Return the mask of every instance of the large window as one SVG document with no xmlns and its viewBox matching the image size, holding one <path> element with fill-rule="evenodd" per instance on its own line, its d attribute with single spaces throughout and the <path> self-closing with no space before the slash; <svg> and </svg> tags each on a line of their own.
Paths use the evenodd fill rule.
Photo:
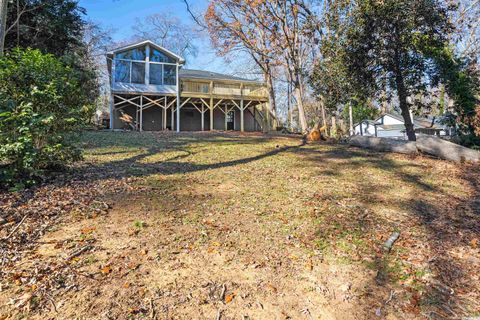
<svg viewBox="0 0 480 320">
<path fill-rule="evenodd" d="M 144 84 L 145 82 L 145 63 L 141 62 L 132 62 L 132 64 L 131 83 Z"/>
<path fill-rule="evenodd" d="M 116 82 L 124 82 L 129 83 L 130 81 L 130 61 L 116 60 L 115 63 L 115 78 Z"/>
<path fill-rule="evenodd" d="M 145 84 L 146 68 L 146 47 L 142 47 L 117 53 L 115 57 L 115 81 L 124 83 Z M 149 58 L 150 62 L 149 67 L 148 83 L 154 85 L 176 85 L 176 64 L 175 60 L 158 50 L 151 48 Z"/>
<path fill-rule="evenodd" d="M 163 73 L 162 68 L 163 64 L 158 64 L 150 63 L 150 84 L 161 85 L 162 85 L 162 75 Z"/>
<path fill-rule="evenodd" d="M 174 65 L 164 65 L 164 84 L 167 85 L 175 85 L 176 83 L 176 66 Z"/>
</svg>

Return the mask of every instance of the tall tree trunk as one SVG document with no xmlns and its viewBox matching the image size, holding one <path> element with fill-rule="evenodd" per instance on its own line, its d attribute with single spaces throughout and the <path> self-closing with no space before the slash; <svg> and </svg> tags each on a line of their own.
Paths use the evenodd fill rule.
<svg viewBox="0 0 480 320">
<path fill-rule="evenodd" d="M 303 105 L 303 98 L 300 86 L 296 84 L 295 83 L 293 92 L 296 100 L 297 102 L 298 113 L 300 126 L 302 130 L 302 132 L 306 132 L 307 130 L 307 125 L 305 113 Z"/>
<path fill-rule="evenodd" d="M 300 76 L 300 71 L 295 69 L 294 70 L 290 69 L 290 75 L 291 79 L 293 79 L 292 83 L 293 85 L 293 94 L 295 98 L 297 103 L 299 122 L 302 132 L 306 132 L 307 130 L 307 124 L 305 112 L 303 104 L 303 95 L 302 84 Z"/>
<path fill-rule="evenodd" d="M 321 110 L 322 122 L 322 127 L 326 128 L 325 129 L 325 132 L 324 132 L 326 136 L 329 136 L 329 129 L 327 125 L 327 119 L 326 110 L 325 108 L 323 96 L 320 96 L 319 99 L 320 106 Z"/>
<path fill-rule="evenodd" d="M 292 113 L 293 115 L 291 108 L 291 84 L 288 80 L 287 85 L 287 127 L 290 128 L 292 127 L 292 118 L 293 120 Z"/>
<path fill-rule="evenodd" d="M 352 104 L 350 101 L 348 105 L 349 109 L 349 135 L 352 136 L 354 135 L 353 120 L 353 111 Z"/>
<path fill-rule="evenodd" d="M 8 0 L 0 0 L 0 56 L 3 55 L 4 51 L 5 42 L 6 30 L 7 10 L 7 6 Z"/>
<path fill-rule="evenodd" d="M 268 94 L 269 96 L 269 106 L 270 110 L 275 116 L 276 117 L 277 116 L 276 109 L 276 102 L 274 86 L 273 78 L 271 74 L 271 73 L 270 69 L 269 71 L 264 73 L 264 78 L 267 85 Z"/>
<path fill-rule="evenodd" d="M 416 141 L 416 137 L 412 120 L 410 113 L 410 111 L 407 100 L 407 93 L 403 77 L 399 68 L 397 68 L 395 77 L 397 93 L 399 101 L 402 116 L 404 120 L 407 136 L 409 141 Z"/>
<path fill-rule="evenodd" d="M 330 133 L 331 137 L 336 138 L 337 136 L 337 130 L 336 117 L 334 114 L 331 119 L 331 128 Z"/>
</svg>

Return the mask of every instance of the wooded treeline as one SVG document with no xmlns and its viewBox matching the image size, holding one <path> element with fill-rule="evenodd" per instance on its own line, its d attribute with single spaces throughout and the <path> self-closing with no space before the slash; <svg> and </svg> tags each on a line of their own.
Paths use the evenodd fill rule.
<svg viewBox="0 0 480 320">
<path fill-rule="evenodd" d="M 396 111 L 402 114 L 409 140 L 416 140 L 411 115 L 440 117 L 456 128 L 463 143 L 471 145 L 480 143 L 479 65 L 480 5 L 479 0 L 464 0 L 457 2 L 446 0 L 323 0 L 211 0 L 204 15 L 205 25 L 220 56 L 237 51 L 247 52 L 262 73 L 269 88 L 272 112 L 282 113 L 278 106 L 279 84 L 286 83 L 287 109 L 283 114 L 288 126 L 295 127 L 304 132 L 318 123 L 329 126 L 332 136 L 341 128 L 346 133 L 351 108 L 354 122 L 373 117 L 382 112 Z M 344 124 L 336 129 L 337 123 Z"/>
<path fill-rule="evenodd" d="M 0 187 L 19 189 L 43 179 L 47 172 L 81 158 L 81 151 L 73 142 L 69 133 L 84 128 L 91 120 L 96 110 L 96 104 L 101 88 L 97 56 L 108 37 L 99 27 L 85 21 L 85 11 L 73 0 L 21 0 L 7 1 L 1 0 L 0 6 Z"/>
</svg>

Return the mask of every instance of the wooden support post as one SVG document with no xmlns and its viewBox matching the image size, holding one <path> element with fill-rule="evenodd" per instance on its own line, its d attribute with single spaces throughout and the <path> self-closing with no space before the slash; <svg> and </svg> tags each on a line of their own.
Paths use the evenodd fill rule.
<svg viewBox="0 0 480 320">
<path fill-rule="evenodd" d="M 163 130 L 166 130 L 167 128 L 167 98 L 165 95 L 164 104 L 163 112 L 162 115 L 163 113 L 163 117 L 162 124 Z"/>
<path fill-rule="evenodd" d="M 172 103 L 171 108 L 171 130 L 174 131 L 175 129 L 175 107 Z"/>
<path fill-rule="evenodd" d="M 143 131 L 143 95 L 141 95 L 140 98 L 140 118 L 139 131 Z"/>
<path fill-rule="evenodd" d="M 177 63 L 176 70 L 176 74 L 177 92 L 177 102 L 176 100 L 177 106 L 176 124 L 177 126 L 176 131 L 179 132 L 180 132 L 180 111 L 181 106 L 180 95 L 180 88 L 181 86 L 179 76 L 179 66 Z"/>
<path fill-rule="evenodd" d="M 244 101 L 245 100 L 241 99 L 240 104 L 240 116 L 241 128 L 241 132 L 244 132 Z"/>
<path fill-rule="evenodd" d="M 224 120 L 225 120 L 224 123 L 224 130 L 227 131 L 228 124 L 227 123 L 227 119 L 228 107 L 226 103 L 225 105 Z"/>
<path fill-rule="evenodd" d="M 205 107 L 202 102 L 201 113 L 201 131 L 204 131 L 205 127 L 204 129 L 205 116 L 204 118 L 205 114 L 205 110 L 204 109 Z"/>
<path fill-rule="evenodd" d="M 240 116 L 241 128 L 241 132 L 244 132 L 244 108 L 243 91 L 243 83 L 241 83 L 240 86 L 240 92 L 241 96 L 240 105 Z"/>
<path fill-rule="evenodd" d="M 214 109 L 213 92 L 213 81 L 211 81 L 210 84 L 209 88 L 210 94 L 210 130 L 213 131 L 214 129 Z"/>
</svg>

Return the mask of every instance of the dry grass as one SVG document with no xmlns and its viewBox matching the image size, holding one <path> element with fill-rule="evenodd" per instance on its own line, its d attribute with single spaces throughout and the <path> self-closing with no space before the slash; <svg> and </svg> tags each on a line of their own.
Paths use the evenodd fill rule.
<svg viewBox="0 0 480 320">
<path fill-rule="evenodd" d="M 69 203 L 57 210 L 52 223 L 45 223 L 44 214 L 26 221 L 9 245 L 8 260 L 3 259 L 0 298 L 0 314 L 7 318 L 110 319 L 152 318 L 163 319 L 216 319 L 220 313 L 221 319 L 444 319 L 478 315 L 480 294 L 478 237 L 480 230 L 479 200 L 480 182 L 478 168 L 425 158 L 378 153 L 332 144 L 303 145 L 299 139 L 253 135 L 215 134 L 109 133 L 86 133 L 80 138 L 86 149 L 86 160 L 70 173 L 62 175 L 34 191 L 29 200 L 17 205 L 25 194 L 3 195 L 3 209 L 18 220 L 22 216 L 17 207 L 28 206 L 47 211 L 61 201 Z M 402 234 L 390 253 L 382 251 L 382 244 L 395 230 Z M 85 251 L 70 260 L 64 258 L 85 246 Z M 39 203 L 50 195 L 56 202 L 47 206 Z M 14 227 L 13 221 L 0 231 L 2 236 Z M 12 249 L 16 242 L 22 248 L 17 256 Z M 42 222 L 47 226 L 39 233 L 34 232 Z M 22 241 L 33 233 L 31 242 Z"/>
</svg>

